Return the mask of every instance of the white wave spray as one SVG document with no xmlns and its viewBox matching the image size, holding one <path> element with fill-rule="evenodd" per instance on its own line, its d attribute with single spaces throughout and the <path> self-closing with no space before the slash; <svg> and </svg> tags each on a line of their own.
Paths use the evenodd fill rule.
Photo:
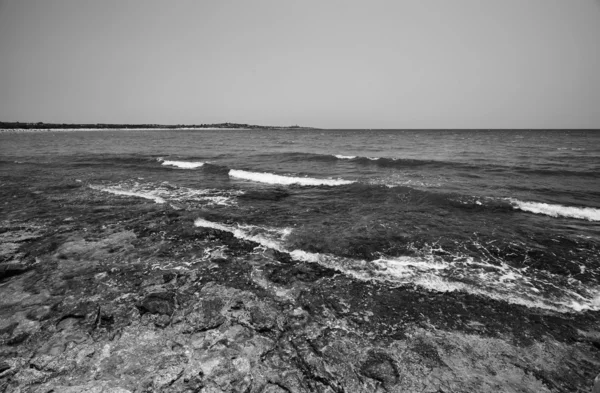
<svg viewBox="0 0 600 393">
<path fill-rule="evenodd" d="M 162 204 L 168 202 L 178 202 L 200 204 L 205 206 L 218 205 L 229 206 L 235 204 L 235 197 L 243 194 L 243 191 L 233 190 L 201 189 L 193 189 L 185 187 L 178 187 L 165 183 L 158 184 L 150 183 L 124 182 L 113 185 L 105 186 L 90 185 L 89 188 L 117 195 L 136 197 L 152 200 L 157 203 Z"/>
<path fill-rule="evenodd" d="M 164 160 L 166 161 L 162 161 L 162 165 L 165 166 L 171 166 L 180 168 L 185 169 L 195 169 L 203 166 L 206 164 L 203 162 L 196 162 L 176 161 L 172 161 Z"/>
<path fill-rule="evenodd" d="M 285 176 L 264 172 L 263 173 L 231 169 L 229 172 L 229 176 L 235 178 L 270 184 L 290 185 L 313 186 L 319 186 L 323 185 L 328 186 L 339 186 L 354 183 L 354 181 L 339 179 L 323 179 L 304 177 L 295 177 Z"/>
<path fill-rule="evenodd" d="M 238 238 L 256 242 L 262 246 L 287 253 L 296 261 L 315 263 L 341 271 L 357 279 L 383 281 L 392 284 L 410 284 L 440 292 L 464 291 L 473 294 L 532 308 L 539 308 L 561 312 L 592 310 L 600 310 L 600 291 L 596 288 L 582 288 L 577 292 L 568 288 L 560 289 L 559 294 L 542 295 L 542 289 L 549 286 L 556 290 L 556 285 L 551 282 L 546 282 L 523 275 L 524 270 L 513 268 L 505 264 L 498 266 L 475 261 L 471 258 L 457 257 L 456 261 L 450 263 L 437 259 L 431 254 L 420 257 L 407 256 L 392 258 L 382 258 L 370 262 L 339 257 L 332 255 L 307 252 L 302 250 L 288 250 L 283 241 L 291 229 L 262 228 L 253 226 L 234 226 L 221 224 L 199 218 L 194 221 L 195 226 L 212 228 L 229 232 Z M 586 296 L 577 293 L 582 291 Z"/>
<path fill-rule="evenodd" d="M 542 214 L 554 217 L 561 217 L 581 219 L 592 221 L 600 221 L 600 209 L 588 207 L 573 207 L 560 205 L 535 202 L 526 202 L 511 198 L 509 200 L 514 209 L 525 211 L 537 214 Z"/>
</svg>

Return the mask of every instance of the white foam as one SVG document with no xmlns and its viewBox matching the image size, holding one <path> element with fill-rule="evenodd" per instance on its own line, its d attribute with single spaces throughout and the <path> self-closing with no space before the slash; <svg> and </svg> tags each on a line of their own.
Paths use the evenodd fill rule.
<svg viewBox="0 0 600 393">
<path fill-rule="evenodd" d="M 116 195 L 131 196 L 154 200 L 157 203 L 173 202 L 194 203 L 199 203 L 203 205 L 218 205 L 229 206 L 235 204 L 235 197 L 244 193 L 242 191 L 232 190 L 200 189 L 195 189 L 173 186 L 167 183 L 158 184 L 150 183 L 125 182 L 110 186 L 95 186 L 91 185 L 90 188 L 105 192 L 108 192 Z"/>
<path fill-rule="evenodd" d="M 381 281 L 393 284 L 411 284 L 430 290 L 441 292 L 463 291 L 473 294 L 528 307 L 564 312 L 591 310 L 600 310 L 600 288 L 587 288 L 577 281 L 574 288 L 561 288 L 553 283 L 557 277 L 548 277 L 547 281 L 531 278 L 524 275 L 526 269 L 517 269 L 504 264 L 497 266 L 481 261 L 476 261 L 469 257 L 457 256 L 452 263 L 437 258 L 431 253 L 419 257 L 405 256 L 394 258 L 382 258 L 370 262 L 339 257 L 332 255 L 307 252 L 303 250 L 288 250 L 282 242 L 291 229 L 264 228 L 247 225 L 229 226 L 199 218 L 194 221 L 196 226 L 214 228 L 232 233 L 235 237 L 256 242 L 262 246 L 287 253 L 296 261 L 316 263 L 338 270 L 357 279 Z M 541 289 L 547 289 L 551 287 L 552 291 L 544 293 Z"/>
<path fill-rule="evenodd" d="M 537 214 L 542 214 L 554 217 L 564 217 L 588 220 L 591 221 L 600 221 L 600 209 L 587 207 L 573 207 L 560 205 L 535 202 L 526 202 L 511 198 L 509 198 L 510 203 L 512 204 L 513 208 Z"/>
<path fill-rule="evenodd" d="M 216 229 L 232 233 L 235 237 L 246 240 L 252 241 L 261 245 L 262 246 L 280 251 L 285 251 L 280 242 L 267 236 L 263 233 L 252 233 L 252 230 L 262 229 L 265 233 L 280 233 L 282 238 L 286 236 L 292 229 L 283 229 L 285 230 L 263 228 L 252 226 L 239 226 L 235 227 L 209 221 L 198 217 L 194 222 L 194 225 L 198 227 L 204 227 Z"/>
<path fill-rule="evenodd" d="M 346 155 L 334 155 L 335 157 L 339 159 L 350 160 L 358 158 L 360 156 Z M 375 161 L 380 159 L 382 157 L 360 157 L 362 158 L 366 158 L 369 160 Z"/>
<path fill-rule="evenodd" d="M 228 172 L 230 177 L 253 181 L 262 183 L 286 185 L 317 186 L 323 185 L 330 186 L 336 186 L 354 183 L 355 182 L 341 179 L 322 179 L 303 177 L 293 177 L 278 175 L 270 173 L 264 173 L 252 172 L 241 170 L 235 170 L 233 169 Z"/>
<path fill-rule="evenodd" d="M 166 161 L 162 161 L 162 165 L 167 166 L 172 166 L 185 169 L 193 169 L 201 167 L 205 165 L 205 163 L 203 162 L 196 162 L 174 161 L 170 161 L 164 160 Z"/>
<path fill-rule="evenodd" d="M 130 191 L 113 188 L 104 188 L 96 186 L 90 185 L 89 187 L 93 189 L 118 195 L 137 197 L 152 200 L 158 204 L 162 204 L 166 202 L 164 199 L 158 196 L 146 193 Z"/>
</svg>

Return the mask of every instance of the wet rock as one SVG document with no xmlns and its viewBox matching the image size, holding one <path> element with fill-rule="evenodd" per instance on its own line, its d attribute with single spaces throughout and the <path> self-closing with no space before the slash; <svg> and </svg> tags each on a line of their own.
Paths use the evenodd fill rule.
<svg viewBox="0 0 600 393">
<path fill-rule="evenodd" d="M 289 191 L 282 189 L 277 188 L 269 190 L 251 190 L 247 191 L 238 198 L 243 199 L 266 200 L 273 201 L 277 201 L 287 197 L 290 195 Z"/>
<path fill-rule="evenodd" d="M 292 265 L 272 265 L 268 266 L 269 272 L 267 276 L 268 279 L 278 284 L 287 285 L 294 283 L 296 281 L 313 282 L 322 278 L 331 277 L 338 273 L 336 270 L 327 268 L 314 263 L 297 263 Z"/>
</svg>

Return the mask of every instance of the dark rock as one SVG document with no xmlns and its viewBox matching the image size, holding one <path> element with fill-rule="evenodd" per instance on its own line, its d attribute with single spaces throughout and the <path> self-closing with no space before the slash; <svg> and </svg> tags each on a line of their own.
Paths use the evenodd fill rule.
<svg viewBox="0 0 600 393">
<path fill-rule="evenodd" d="M 0 335 L 4 335 L 5 334 L 10 336 L 19 324 L 18 322 L 14 322 L 0 328 Z"/>
<path fill-rule="evenodd" d="M 433 344 L 427 342 L 422 339 L 417 339 L 411 347 L 412 351 L 418 354 L 424 359 L 425 363 L 431 367 L 441 366 L 446 365 L 440 357 L 436 348 Z"/>
<path fill-rule="evenodd" d="M 190 324 L 191 329 L 195 332 L 199 332 L 217 328 L 225 322 L 226 318 L 220 313 L 225 305 L 222 299 L 216 298 L 211 298 L 207 299 L 203 299 L 191 309 L 185 317 L 186 321 Z"/>
<path fill-rule="evenodd" d="M 275 188 L 277 189 L 265 190 L 251 190 L 247 191 L 242 195 L 238 198 L 243 199 L 266 200 L 273 201 L 277 201 L 287 197 L 290 195 L 289 191 L 282 189 Z"/>
<path fill-rule="evenodd" d="M 7 345 L 11 345 L 12 346 L 20 344 L 27 340 L 30 337 L 31 333 L 26 331 L 22 331 L 14 335 L 7 341 Z"/>
<path fill-rule="evenodd" d="M 153 314 L 160 314 L 170 316 L 172 315 L 175 309 L 175 294 L 168 292 L 163 292 L 161 293 L 152 293 L 146 296 L 139 307 L 142 312 L 147 312 Z"/>
<path fill-rule="evenodd" d="M 384 352 L 382 352 L 375 350 L 370 350 L 367 355 L 367 357 L 363 363 L 360 370 L 363 375 L 381 382 L 386 386 L 398 384 L 399 376 L 398 370 L 392 358 Z"/>
<path fill-rule="evenodd" d="M 172 272 L 168 272 L 168 273 L 163 274 L 163 277 L 164 283 L 168 283 L 173 280 L 173 279 L 177 277 L 177 274 Z"/>
<path fill-rule="evenodd" d="M 267 276 L 270 280 L 276 283 L 285 285 L 290 284 L 296 281 L 311 282 L 327 277 L 331 277 L 338 273 L 336 270 L 324 267 L 315 263 L 298 263 L 291 266 L 287 265 L 282 266 L 274 265 L 267 266 L 269 272 Z"/>
<path fill-rule="evenodd" d="M 0 266 L 0 280 L 1 280 L 18 275 L 25 273 L 30 269 L 28 267 L 20 263 L 2 263 Z"/>
<path fill-rule="evenodd" d="M 12 367 L 5 361 L 1 361 L 0 364 L 0 373 L 4 373 L 3 372 L 10 369 Z"/>
</svg>

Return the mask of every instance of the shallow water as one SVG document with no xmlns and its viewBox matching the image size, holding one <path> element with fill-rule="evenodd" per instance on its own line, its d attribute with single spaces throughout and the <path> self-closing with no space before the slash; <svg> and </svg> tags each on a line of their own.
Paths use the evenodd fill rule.
<svg viewBox="0 0 600 393">
<path fill-rule="evenodd" d="M 22 174 L 25 183 L 29 174 L 50 171 L 79 181 L 100 192 L 154 201 L 197 212 L 196 226 L 211 226 L 290 254 L 295 259 L 331 266 L 361 280 L 375 280 L 394 285 L 416 285 L 442 292 L 459 290 L 523 305 L 562 311 L 600 310 L 600 290 L 598 286 L 600 230 L 600 131 L 516 131 L 260 130 L 54 132 L 21 134 L 0 134 L 1 171 Z"/>
</svg>

